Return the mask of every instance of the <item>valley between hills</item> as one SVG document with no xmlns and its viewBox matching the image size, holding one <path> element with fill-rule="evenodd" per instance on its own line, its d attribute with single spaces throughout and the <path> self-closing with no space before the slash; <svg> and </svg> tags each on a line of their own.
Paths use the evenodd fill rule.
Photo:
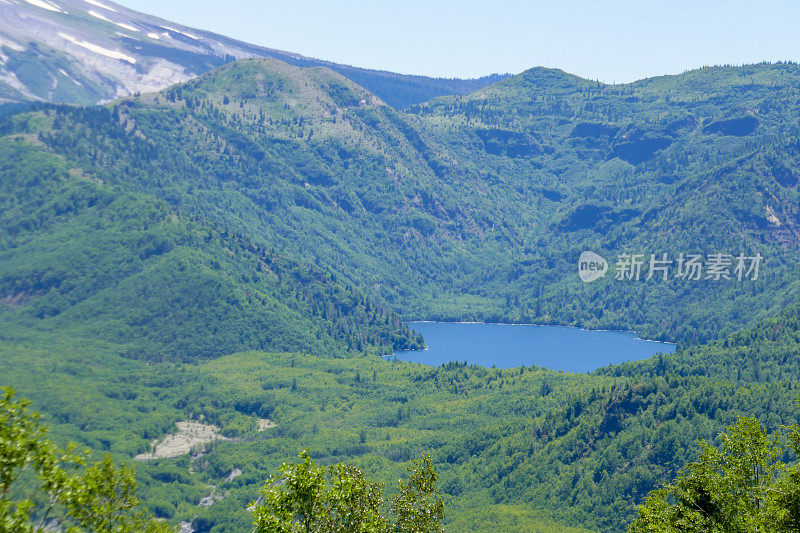
<svg viewBox="0 0 800 533">
<path fill-rule="evenodd" d="M 198 531 L 250 531 L 253 519 L 247 509 L 268 477 L 303 449 L 323 464 L 349 462 L 390 488 L 417 456 L 430 454 L 446 509 L 446 531 L 625 531 L 648 493 L 674 478 L 701 452 L 696 441 L 715 439 L 741 415 L 754 417 L 771 433 L 797 421 L 800 270 L 800 66 L 790 63 L 713 67 L 611 86 L 545 67 L 411 100 L 406 83 L 360 79 L 342 66 L 294 64 L 272 56 L 222 60 L 171 86 L 100 103 L 19 97 L 0 111 L 0 382 L 32 401 L 58 444 L 74 443 L 133 466 L 143 502 L 157 518 Z M 434 366 L 380 359 L 381 354 L 425 348 L 425 339 L 407 325 L 414 320 L 542 324 L 625 331 L 677 344 L 676 352 L 575 374 L 536 365 L 497 369 L 455 362 Z M 759 279 L 604 279 L 584 284 L 576 274 L 578 256 L 586 249 L 610 259 L 625 254 L 761 254 Z"/>
</svg>

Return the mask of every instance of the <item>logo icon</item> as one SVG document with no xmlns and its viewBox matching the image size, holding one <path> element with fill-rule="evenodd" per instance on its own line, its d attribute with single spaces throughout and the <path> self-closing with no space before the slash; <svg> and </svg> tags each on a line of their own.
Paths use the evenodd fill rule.
<svg viewBox="0 0 800 533">
<path fill-rule="evenodd" d="M 578 265 L 578 275 L 582 282 L 589 283 L 604 277 L 608 269 L 608 263 L 603 257 L 591 251 L 585 251 L 580 254 Z"/>
</svg>

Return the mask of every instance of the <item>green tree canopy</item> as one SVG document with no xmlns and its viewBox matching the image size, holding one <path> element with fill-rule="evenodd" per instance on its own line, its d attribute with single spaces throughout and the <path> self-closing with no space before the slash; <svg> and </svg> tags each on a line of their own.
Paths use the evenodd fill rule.
<svg viewBox="0 0 800 533">
<path fill-rule="evenodd" d="M 4 388 L 0 403 L 0 531 L 20 533 L 38 531 L 45 527 L 64 527 L 71 533 L 87 531 L 102 533 L 159 533 L 171 531 L 169 527 L 151 518 L 142 507 L 136 495 L 136 483 L 133 470 L 126 466 L 116 467 L 108 455 L 96 463 L 87 465 L 86 454 L 74 454 L 74 446 L 63 451 L 46 439 L 46 432 L 37 414 L 30 411 L 28 401 L 14 399 L 13 389 Z"/>
<path fill-rule="evenodd" d="M 432 468 L 430 457 L 426 455 L 409 467 L 409 479 L 399 481 L 398 494 L 388 501 L 384 498 L 382 484 L 367 481 L 359 469 L 351 465 L 339 464 L 326 468 L 315 464 L 305 450 L 299 454 L 300 462 L 281 466 L 279 475 L 269 479 L 261 491 L 261 497 L 254 507 L 255 529 L 257 533 L 333 532 L 342 533 L 379 533 L 384 532 L 421 533 L 442 531 L 441 523 L 444 516 L 444 505 L 435 486 L 437 475 Z"/>
<path fill-rule="evenodd" d="M 668 532 L 787 532 L 800 530 L 800 465 L 783 463 L 780 459 L 785 452 L 778 434 L 769 435 L 755 418 L 739 417 L 736 423 L 720 435 L 721 444 L 718 448 L 702 441 L 699 460 L 687 465 L 682 474 L 672 482 L 651 493 L 643 504 L 630 528 L 631 533 Z M 795 453 L 800 452 L 800 425 L 790 427 L 789 441 Z"/>
</svg>

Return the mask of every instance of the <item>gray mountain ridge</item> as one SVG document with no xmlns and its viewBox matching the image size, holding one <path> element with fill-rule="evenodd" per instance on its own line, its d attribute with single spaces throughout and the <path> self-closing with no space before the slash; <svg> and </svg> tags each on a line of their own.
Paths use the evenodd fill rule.
<svg viewBox="0 0 800 533">
<path fill-rule="evenodd" d="M 258 57 L 272 57 L 297 66 L 325 66 L 344 75 L 375 94 L 388 104 L 398 108 L 426 101 L 437 96 L 472 92 L 508 76 L 495 74 L 470 80 L 434 78 L 366 69 L 310 58 L 294 53 L 253 45 L 210 32 L 191 28 L 132 10 L 106 0 L 0 0 L 0 104 L 36 101 L 89 105 L 142 92 L 153 92 L 194 77 L 233 60 Z"/>
</svg>

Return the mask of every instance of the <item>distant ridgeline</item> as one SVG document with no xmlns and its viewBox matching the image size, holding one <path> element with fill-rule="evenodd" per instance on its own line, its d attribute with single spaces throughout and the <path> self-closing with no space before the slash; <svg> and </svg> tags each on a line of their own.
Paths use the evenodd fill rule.
<svg viewBox="0 0 800 533">
<path fill-rule="evenodd" d="M 399 74 L 387 71 L 368 69 L 308 58 L 289 53 L 271 50 L 265 50 L 261 55 L 283 61 L 289 64 L 301 67 L 325 67 L 343 76 L 379 97 L 382 101 L 400 111 L 412 105 L 424 103 L 435 97 L 466 94 L 493 84 L 510 76 L 509 74 L 493 74 L 473 79 L 445 78 L 437 78 L 415 75 Z"/>
<path fill-rule="evenodd" d="M 164 91 L 93 108 L 49 107 L 4 118 L 3 133 L 63 158 L 64 164 L 117 190 L 134 191 L 165 201 L 170 208 L 286 258 L 325 271 L 405 317 L 570 324 L 593 328 L 634 329 L 646 337 L 693 343 L 718 338 L 798 300 L 798 173 L 800 150 L 797 134 L 800 69 L 792 63 L 712 68 L 609 87 L 554 70 L 535 68 L 465 96 L 436 98 L 403 114 L 344 77 L 325 68 L 298 68 L 271 58 L 236 62 Z M 673 269 L 680 254 L 763 256 L 759 279 L 737 279 L 730 266 L 730 279 L 647 279 L 647 263 L 639 279 L 617 279 L 611 274 L 594 283 L 580 283 L 576 270 L 581 251 L 593 250 L 612 262 L 623 254 L 671 258 Z"/>
</svg>

